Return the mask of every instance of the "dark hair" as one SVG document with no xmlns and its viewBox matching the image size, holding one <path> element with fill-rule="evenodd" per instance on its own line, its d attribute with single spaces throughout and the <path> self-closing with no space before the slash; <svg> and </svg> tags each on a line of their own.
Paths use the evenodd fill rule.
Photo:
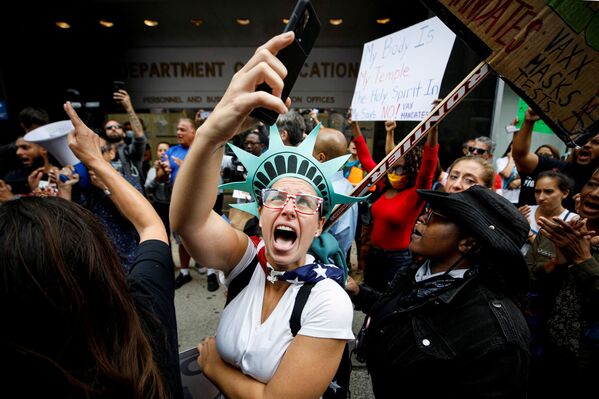
<svg viewBox="0 0 599 399">
<path fill-rule="evenodd" d="M 550 144 L 542 144 L 544 145 L 540 145 L 535 151 L 535 155 L 536 153 L 538 156 L 538 151 L 542 148 L 548 148 L 551 152 L 554 158 L 556 159 L 560 159 L 560 153 L 558 149 L 554 146 Z"/>
<path fill-rule="evenodd" d="M 419 171 L 421 163 L 423 148 L 421 145 L 415 147 L 404 156 L 405 162 L 404 168 L 408 177 L 408 183 L 406 187 L 411 187 L 415 185 L 416 181 Z"/>
<path fill-rule="evenodd" d="M 563 192 L 571 192 L 574 186 L 574 181 L 568 176 L 560 172 L 552 170 L 547 170 L 549 171 L 544 171 L 538 174 L 536 181 L 537 182 L 542 178 L 550 178 L 556 180 L 559 190 Z"/>
<path fill-rule="evenodd" d="M 277 127 L 279 131 L 286 130 L 288 134 L 288 138 L 290 145 L 294 146 L 298 146 L 303 139 L 303 134 L 306 129 L 305 123 L 303 117 L 299 113 L 294 110 L 291 110 L 286 113 L 279 116 L 276 123 Z"/>
<path fill-rule="evenodd" d="M 41 126 L 49 123 L 49 118 L 48 114 L 44 109 L 35 107 L 27 107 L 20 111 L 19 116 L 19 121 L 27 130 L 35 126 Z"/>
<path fill-rule="evenodd" d="M 503 155 L 502 154 L 502 158 L 507 156 L 510 151 L 512 147 L 513 141 L 510 141 L 510 142 Z"/>
<path fill-rule="evenodd" d="M 31 374 L 35 376 L 34 386 L 29 389 L 38 393 L 49 392 L 58 397 L 103 397 L 160 398 L 169 396 L 164 379 L 153 357 L 152 349 L 144 328 L 139 312 L 143 312 L 129 292 L 124 272 L 114 248 L 94 215 L 77 204 L 58 198 L 26 197 L 0 205 L 0 300 L 4 322 L 0 335 L 2 361 L 11 378 L 5 380 L 19 390 Z"/>
<path fill-rule="evenodd" d="M 269 143 L 269 138 L 268 129 L 265 125 L 261 124 L 260 124 L 253 129 L 253 133 L 258 135 L 260 143 L 264 145 L 266 147 L 268 147 Z"/>
</svg>

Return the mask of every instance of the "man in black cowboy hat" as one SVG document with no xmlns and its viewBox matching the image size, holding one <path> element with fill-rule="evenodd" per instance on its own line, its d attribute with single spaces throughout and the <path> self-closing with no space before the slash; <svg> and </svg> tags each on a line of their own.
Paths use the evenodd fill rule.
<svg viewBox="0 0 599 399">
<path fill-rule="evenodd" d="M 394 398 L 401 392 L 415 392 L 426 390 L 423 394 L 428 397 L 493 397 L 512 398 L 525 397 L 529 363 L 529 329 L 515 299 L 529 287 L 527 267 L 520 249 L 527 239 L 528 224 L 508 200 L 484 187 L 474 186 L 463 192 L 451 194 L 427 190 L 417 192 L 430 203 L 431 210 L 415 227 L 410 248 L 413 253 L 425 259 L 423 264 L 414 266 L 411 271 L 397 275 L 385 293 L 378 293 L 364 285 L 357 286 L 350 280 L 347 288 L 357 308 L 368 314 L 368 319 L 359 336 L 357 355 L 366 360 L 376 398 Z"/>
</svg>

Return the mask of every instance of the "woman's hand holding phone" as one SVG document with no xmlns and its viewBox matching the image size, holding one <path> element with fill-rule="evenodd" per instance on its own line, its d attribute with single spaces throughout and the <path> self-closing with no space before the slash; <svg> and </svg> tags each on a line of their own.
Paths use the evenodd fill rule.
<svg viewBox="0 0 599 399">
<path fill-rule="evenodd" d="M 233 77 L 224 95 L 204 124 L 197 130 L 203 133 L 197 134 L 196 139 L 204 139 L 223 145 L 230 139 L 241 131 L 246 130 L 258 122 L 248 116 L 254 108 L 263 107 L 279 113 L 286 113 L 291 100 L 287 98 L 285 102 L 280 98 L 283 88 L 283 80 L 287 73 L 287 69 L 280 60 L 276 58 L 276 54 L 282 49 L 290 45 L 294 39 L 294 32 L 288 32 L 274 37 L 258 49 L 250 59 Z M 272 89 L 272 93 L 261 91 L 256 91 L 256 87 L 262 83 L 267 83 Z"/>
</svg>

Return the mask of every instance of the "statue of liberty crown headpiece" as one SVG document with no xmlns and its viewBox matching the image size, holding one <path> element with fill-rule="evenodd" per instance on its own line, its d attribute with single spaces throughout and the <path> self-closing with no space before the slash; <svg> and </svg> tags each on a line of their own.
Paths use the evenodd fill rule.
<svg viewBox="0 0 599 399">
<path fill-rule="evenodd" d="M 298 147 L 286 146 L 282 141 L 276 125 L 270 126 L 269 137 L 269 148 L 258 157 L 236 146 L 228 144 L 248 172 L 246 181 L 226 183 L 218 187 L 224 189 L 236 189 L 250 193 L 254 202 L 239 204 L 232 204 L 231 206 L 259 217 L 258 206 L 262 189 L 271 187 L 278 180 L 285 177 L 296 177 L 306 181 L 314 188 L 318 196 L 323 198 L 323 214 L 328 218 L 335 205 L 356 202 L 366 199 L 366 197 L 354 197 L 336 193 L 334 191 L 331 178 L 345 163 L 350 155 L 341 156 L 322 163 L 313 157 L 312 153 L 321 124 L 319 123 L 310 133 Z"/>
</svg>

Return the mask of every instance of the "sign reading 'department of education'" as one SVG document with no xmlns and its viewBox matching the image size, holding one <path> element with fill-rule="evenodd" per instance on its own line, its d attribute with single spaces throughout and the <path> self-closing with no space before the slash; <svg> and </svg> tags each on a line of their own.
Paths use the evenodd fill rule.
<svg viewBox="0 0 599 399">
<path fill-rule="evenodd" d="M 137 108 L 213 108 L 220 100 L 233 76 L 252 55 L 255 49 L 247 47 L 229 48 L 189 47 L 185 48 L 142 48 L 129 50 L 126 60 L 120 66 L 119 76 L 127 82 L 127 87 Z M 359 67 L 360 48 L 314 48 L 304 66 L 290 95 L 293 108 L 347 108 L 350 103 Z"/>
<path fill-rule="evenodd" d="M 580 144 L 599 131 L 599 3 L 579 0 L 421 0 L 452 29 L 485 58 L 487 63 L 538 113 L 552 130 L 567 144 L 572 144 L 571 139 Z"/>
<path fill-rule="evenodd" d="M 432 101 L 438 97 L 443 76 L 456 35 L 444 25 L 439 19 L 435 17 L 394 33 L 364 44 L 360 68 L 351 106 L 353 119 L 359 121 L 377 121 L 388 120 L 419 121 L 428 115 Z"/>
</svg>

